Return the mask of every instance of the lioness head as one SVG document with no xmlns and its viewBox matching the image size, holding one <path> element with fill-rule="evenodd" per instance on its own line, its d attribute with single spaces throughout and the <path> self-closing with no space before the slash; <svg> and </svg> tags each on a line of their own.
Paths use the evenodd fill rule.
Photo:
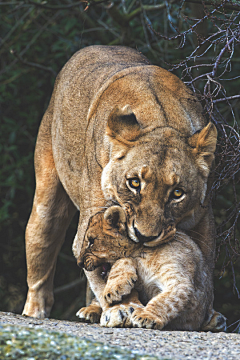
<svg viewBox="0 0 240 360">
<path fill-rule="evenodd" d="M 127 252 L 129 252 L 136 244 L 129 239 L 127 235 L 126 218 L 124 210 L 118 206 L 112 206 L 104 212 L 99 212 L 90 218 L 87 230 L 84 239 L 80 254 L 77 261 L 78 265 L 84 268 L 88 271 L 91 271 L 103 264 L 113 263 L 118 259 L 125 257 Z"/>
<path fill-rule="evenodd" d="M 199 221 L 200 208 L 204 201 L 206 194 L 208 177 L 214 157 L 217 138 L 217 132 L 215 126 L 211 123 L 190 137 L 170 127 L 142 128 L 136 117 L 128 105 L 121 109 L 115 108 L 109 116 L 106 134 L 109 138 L 111 146 L 111 159 L 102 172 L 102 189 L 106 199 L 116 201 L 124 208 L 127 214 L 127 224 L 129 237 L 136 242 L 141 242 L 148 246 L 155 246 L 159 243 L 167 241 L 174 236 L 177 228 L 190 229 Z"/>
</svg>

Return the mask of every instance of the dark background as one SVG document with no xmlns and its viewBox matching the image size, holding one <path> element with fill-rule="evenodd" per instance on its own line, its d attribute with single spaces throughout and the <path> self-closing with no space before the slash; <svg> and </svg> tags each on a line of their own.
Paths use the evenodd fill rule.
<svg viewBox="0 0 240 360">
<path fill-rule="evenodd" d="M 217 226 L 217 255 L 215 275 L 215 309 L 223 313 L 228 319 L 229 331 L 239 331 L 240 307 L 239 291 L 240 287 L 240 229 L 238 216 L 240 211 L 239 184 L 240 147 L 239 143 L 240 73 L 240 25 L 240 6 L 238 1 L 166 1 L 156 0 L 82 1 L 24 1 L 0 1 L 0 178 L 0 310 L 21 313 L 27 292 L 24 235 L 26 225 L 31 209 L 35 184 L 33 162 L 34 147 L 39 125 L 50 99 L 56 75 L 73 53 L 86 46 L 96 44 L 130 46 L 139 50 L 154 63 L 171 71 L 183 79 L 194 91 L 203 105 L 206 117 L 215 123 L 218 129 L 219 137 L 215 175 L 216 179 L 211 193 Z M 64 319 L 76 319 L 75 313 L 85 302 L 85 280 L 76 264 L 71 248 L 78 220 L 76 215 L 68 231 L 65 243 L 58 258 L 55 280 L 55 303 L 50 317 Z"/>
</svg>

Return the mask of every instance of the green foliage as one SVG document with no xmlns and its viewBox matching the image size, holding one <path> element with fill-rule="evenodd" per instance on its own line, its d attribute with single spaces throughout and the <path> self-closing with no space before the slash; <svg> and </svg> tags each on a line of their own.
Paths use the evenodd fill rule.
<svg viewBox="0 0 240 360">
<path fill-rule="evenodd" d="M 115 360 L 167 360 L 157 356 L 144 354 L 119 347 L 109 345 L 99 342 L 89 340 L 75 336 L 53 331 L 47 331 L 44 329 L 34 328 L 36 329 L 27 328 L 16 326 L 0 325 L 0 359 L 28 359 L 49 360 L 53 360 L 57 359 L 62 360 Z"/>
<path fill-rule="evenodd" d="M 216 289 L 215 300 L 215 307 L 229 318 L 231 324 L 240 318 L 238 297 L 236 288 L 240 289 L 239 235 L 240 231 L 237 216 L 239 212 L 239 160 L 239 98 L 217 103 L 219 99 L 238 95 L 240 83 L 239 70 L 239 33 L 220 58 L 218 64 L 217 58 L 228 41 L 239 31 L 240 7 L 237 1 L 216 1 L 217 6 L 196 5 L 194 0 L 181 3 L 177 1 L 136 0 L 106 1 L 94 0 L 76 5 L 71 0 L 33 1 L 24 1 L 1 2 L 0 83 L 0 110 L 1 114 L 0 133 L 0 231 L 1 235 L 0 250 L 0 296 L 1 310 L 21 312 L 26 294 L 26 270 L 24 250 L 24 231 L 30 213 L 34 190 L 33 154 L 38 127 L 51 95 L 56 75 L 72 54 L 83 47 L 95 44 L 116 45 L 127 45 L 138 49 L 154 63 L 171 70 L 185 81 L 196 92 L 203 104 L 206 114 L 218 127 L 221 143 L 219 150 L 216 187 L 215 214 L 218 227 L 218 241 L 219 251 L 215 282 Z M 79 278 L 79 271 L 71 254 L 71 245 L 76 228 L 77 217 L 69 230 L 59 258 L 55 283 L 56 288 Z M 57 294 L 52 317 L 73 317 L 75 312 L 84 302 L 84 291 L 74 285 L 70 290 Z M 207 18 L 196 26 L 197 18 Z M 235 132 L 228 130 L 228 125 L 232 126 Z M 217 67 L 215 73 L 211 74 L 217 62 Z M 231 154 L 230 148 L 236 149 Z M 228 216 L 235 209 L 233 216 Z"/>
</svg>

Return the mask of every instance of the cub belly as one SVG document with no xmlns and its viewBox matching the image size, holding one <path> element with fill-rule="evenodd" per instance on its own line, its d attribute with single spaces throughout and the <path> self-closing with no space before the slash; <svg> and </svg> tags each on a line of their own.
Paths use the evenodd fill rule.
<svg viewBox="0 0 240 360">
<path fill-rule="evenodd" d="M 138 275 L 138 280 L 136 283 L 135 287 L 139 294 L 139 299 L 143 305 L 145 305 L 154 297 L 163 291 L 164 287 L 164 286 L 159 277 L 159 274 L 153 269 L 149 265 L 149 261 L 143 258 L 138 258 L 138 267 L 137 271 Z"/>
</svg>

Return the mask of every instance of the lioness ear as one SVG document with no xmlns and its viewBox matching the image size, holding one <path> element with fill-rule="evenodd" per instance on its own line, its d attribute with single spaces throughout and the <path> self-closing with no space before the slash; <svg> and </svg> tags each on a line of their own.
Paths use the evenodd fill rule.
<svg viewBox="0 0 240 360">
<path fill-rule="evenodd" d="M 112 140 L 116 140 L 129 145 L 129 142 L 136 140 L 140 135 L 141 131 L 141 127 L 136 118 L 130 106 L 126 104 L 126 106 L 120 109 L 117 105 L 109 115 L 107 126 L 106 133 Z"/>
<path fill-rule="evenodd" d="M 105 211 L 104 216 L 104 221 L 113 228 L 118 230 L 120 232 L 124 231 L 126 227 L 125 225 L 126 221 L 126 216 L 124 210 L 119 206 L 111 206 Z"/>
<path fill-rule="evenodd" d="M 214 159 L 214 153 L 216 149 L 217 137 L 217 130 L 214 124 L 210 123 L 205 127 L 198 133 L 196 133 L 188 139 L 188 142 L 191 147 L 194 147 L 193 153 L 197 156 L 197 162 L 200 167 L 200 168 L 205 176 L 208 176 L 212 163 Z"/>
</svg>

